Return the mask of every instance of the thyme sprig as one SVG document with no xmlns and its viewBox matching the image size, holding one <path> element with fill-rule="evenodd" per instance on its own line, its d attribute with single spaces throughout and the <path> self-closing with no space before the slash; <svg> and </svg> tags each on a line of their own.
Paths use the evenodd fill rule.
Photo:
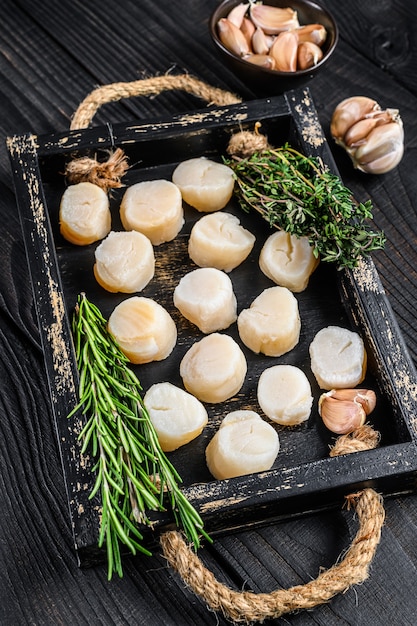
<svg viewBox="0 0 417 626">
<path fill-rule="evenodd" d="M 385 235 L 381 232 L 373 231 L 365 221 L 373 218 L 371 199 L 359 204 L 354 198 L 351 191 L 345 187 L 339 177 L 329 171 L 318 158 L 307 157 L 287 144 L 280 148 L 271 148 L 255 154 L 248 158 L 234 157 L 225 161 L 234 171 L 236 181 L 235 192 L 242 209 L 248 212 L 255 209 L 271 225 L 300 237 L 307 236 L 316 257 L 324 261 L 336 263 L 339 268 L 344 267 L 352 268 L 356 266 L 360 257 L 383 247 L 385 243 Z"/>
<path fill-rule="evenodd" d="M 98 547 L 106 546 L 108 573 L 109 580 L 115 571 L 122 578 L 121 543 L 133 554 L 140 552 L 151 555 L 143 544 L 143 536 L 139 529 L 140 524 L 153 527 L 147 512 L 165 510 L 167 501 L 176 522 L 196 549 L 200 546 L 200 535 L 210 540 L 203 527 L 202 519 L 180 489 L 181 477 L 161 448 L 154 428 L 142 399 L 140 382 L 128 364 L 128 360 L 108 331 L 106 321 L 98 308 L 88 300 L 85 294 L 79 294 L 72 321 L 72 325 L 79 378 L 79 402 L 69 416 L 71 418 L 80 408 L 87 418 L 79 436 L 82 443 L 81 453 L 85 454 L 89 450 L 96 461 L 93 469 L 96 477 L 94 486 L 89 496 L 91 500 L 100 491 L 102 503 L 102 509 Z"/>
</svg>

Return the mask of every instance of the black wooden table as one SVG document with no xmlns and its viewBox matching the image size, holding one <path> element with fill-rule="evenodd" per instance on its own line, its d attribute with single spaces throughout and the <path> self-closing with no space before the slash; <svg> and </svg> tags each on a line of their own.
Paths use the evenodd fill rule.
<svg viewBox="0 0 417 626">
<path fill-rule="evenodd" d="M 222 616 L 211 613 L 183 584 L 159 555 L 126 559 L 123 578 L 107 582 L 106 565 L 79 570 L 73 548 L 64 484 L 23 241 L 5 142 L 6 136 L 30 131 L 38 134 L 66 131 L 77 105 L 98 85 L 172 72 L 188 72 L 213 85 L 233 91 L 245 99 L 253 99 L 253 95 L 223 67 L 209 39 L 207 23 L 216 1 L 108 2 L 3 0 L 0 35 L 0 187 L 1 234 L 0 311 L 0 623 L 5 626 L 29 624 L 43 625 L 148 624 L 156 625 L 227 624 Z M 309 85 L 327 138 L 332 110 L 341 99 L 354 95 L 368 95 L 387 107 L 399 108 L 404 123 L 406 142 L 404 158 L 397 169 L 381 177 L 370 177 L 354 171 L 345 154 L 330 144 L 344 181 L 360 199 L 373 198 L 375 224 L 387 234 L 387 247 L 373 257 L 412 358 L 417 362 L 417 148 L 417 9 L 405 0 L 347 0 L 343 3 L 326 0 L 340 27 L 340 42 L 328 68 Z M 306 582 L 316 577 L 321 568 L 330 567 L 349 544 L 357 528 L 351 513 L 329 512 L 216 538 L 214 546 L 202 548 L 200 557 L 218 578 L 233 587 L 265 592 Z M 417 623 L 417 494 L 385 500 L 386 521 L 368 581 L 312 611 L 289 615 L 274 622 L 281 624 L 413 625 Z M 101 124 L 168 116 L 202 106 L 192 95 L 172 91 L 153 98 L 132 99 L 100 108 L 94 123 Z"/>
</svg>

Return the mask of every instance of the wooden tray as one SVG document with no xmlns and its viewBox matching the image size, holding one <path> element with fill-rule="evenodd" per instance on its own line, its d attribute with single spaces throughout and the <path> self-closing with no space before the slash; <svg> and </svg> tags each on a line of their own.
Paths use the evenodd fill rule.
<svg viewBox="0 0 417 626">
<path fill-rule="evenodd" d="M 248 362 L 248 376 L 239 396 L 221 405 L 208 405 L 209 424 L 199 438 L 170 455 L 182 477 L 185 494 L 202 515 L 211 534 L 273 521 L 340 505 L 345 494 L 369 486 L 387 495 L 414 491 L 417 477 L 417 434 L 416 373 L 371 259 L 364 260 L 356 270 L 337 272 L 332 265 L 321 263 L 305 292 L 297 294 L 302 324 L 299 346 L 279 359 L 257 356 L 244 349 Z M 271 143 L 278 146 L 288 141 L 306 154 L 318 156 L 337 173 L 308 89 L 290 92 L 282 96 L 225 107 L 200 110 L 167 119 L 111 126 L 38 137 L 30 134 L 7 139 L 44 353 L 67 491 L 76 551 L 81 565 L 93 564 L 103 557 L 96 548 L 101 501 L 87 499 L 93 484 L 90 458 L 81 459 L 77 437 L 83 418 L 68 421 L 67 415 L 77 402 L 77 374 L 69 322 L 79 292 L 85 291 L 107 318 L 117 303 L 129 296 L 105 292 L 94 280 L 92 272 L 95 245 L 80 248 L 67 243 L 58 232 L 59 201 L 65 188 L 64 164 L 74 156 L 95 155 L 104 159 L 109 148 L 123 147 L 132 165 L 124 181 L 128 185 L 145 179 L 170 178 L 174 167 L 183 159 L 204 155 L 218 160 L 224 153 L 231 134 L 241 129 L 251 129 L 258 120 Z M 204 450 L 224 414 L 232 408 L 252 408 L 257 411 L 256 386 L 259 374 L 267 365 L 286 363 L 300 366 L 310 380 L 315 400 L 309 422 L 293 428 L 277 427 L 282 447 L 272 471 L 223 481 L 213 481 L 205 465 Z M 382 435 L 379 449 L 329 459 L 329 446 L 335 438 L 323 425 L 316 409 L 320 391 L 310 371 L 308 347 L 316 332 L 331 323 L 356 329 L 365 341 L 369 361 L 368 374 L 363 385 L 377 392 L 377 407 L 368 420 Z M 178 364 L 185 350 L 203 334 L 181 317 L 172 304 L 172 292 L 180 277 L 194 267 L 187 256 L 187 240 L 192 224 L 201 214 L 186 206 L 186 224 L 176 240 L 156 248 L 156 276 L 142 293 L 157 300 L 169 310 L 178 326 L 178 343 L 172 355 L 163 362 L 134 367 L 145 391 L 154 382 L 168 380 L 181 386 Z M 238 310 L 248 306 L 253 298 L 272 283 L 258 269 L 259 248 L 271 230 L 259 216 L 243 214 L 233 199 L 226 209 L 240 216 L 242 224 L 256 235 L 258 241 L 248 260 L 230 274 L 238 301 Z M 113 230 L 121 229 L 118 210 L 123 189 L 112 194 Z M 164 530 L 173 523 L 168 514 L 155 516 L 156 530 Z M 236 323 L 227 332 L 237 339 Z"/>
</svg>

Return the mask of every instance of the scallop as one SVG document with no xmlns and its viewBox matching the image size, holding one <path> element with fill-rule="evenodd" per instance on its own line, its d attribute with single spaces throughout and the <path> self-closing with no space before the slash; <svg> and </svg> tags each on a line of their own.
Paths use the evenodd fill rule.
<svg viewBox="0 0 417 626">
<path fill-rule="evenodd" d="M 155 246 L 173 240 L 179 233 L 184 223 L 184 217 L 181 194 L 177 186 L 170 181 L 162 179 L 148 181 L 143 181 L 128 187 L 123 196 L 120 208 L 120 216 L 123 226 L 127 230 L 136 230 L 146 235 Z"/>
<path fill-rule="evenodd" d="M 237 303 L 232 283 L 228 275 L 216 268 L 200 268 L 190 272 L 183 276 L 174 290 L 173 298 L 174 304 L 185 318 L 194 324 L 204 333 L 209 333 L 228 328 L 237 318 Z"/>
<path fill-rule="evenodd" d="M 105 290 L 112 292 L 132 293 L 141 291 L 150 281 L 154 277 L 155 265 L 154 251 L 150 240 L 144 235 L 136 231 L 124 232 L 117 232 L 111 231 L 95 250 L 94 274 L 97 281 Z"/>
<path fill-rule="evenodd" d="M 87 245 L 98 241 L 103 238 L 110 232 L 111 226 L 111 213 L 110 213 L 108 196 L 102 188 L 89 182 L 82 182 L 68 187 L 63 194 L 61 200 L 59 214 L 60 231 L 63 237 L 68 241 L 76 245 Z"/>
<path fill-rule="evenodd" d="M 320 387 L 325 390 L 354 388 L 363 381 L 366 373 L 367 357 L 363 341 L 358 333 L 339 326 L 329 326 L 320 330 L 315 336 L 309 347 L 312 371 Z"/>
<path fill-rule="evenodd" d="M 153 383 L 144 396 L 144 402 L 158 437 L 159 442 L 163 451 L 170 452 L 188 443 L 200 435 L 208 421 L 208 414 L 203 404 L 196 398 L 184 390 L 168 382 Z"/>
<path fill-rule="evenodd" d="M 180 364 L 180 374 L 186 389 L 203 402 L 214 403 L 220 403 L 232 397 L 239 392 L 244 382 L 247 370 L 246 358 L 236 341 L 228 335 L 219 333 L 212 333 L 192 345 L 185 354 Z"/>
<path fill-rule="evenodd" d="M 177 334 L 175 323 L 165 308 L 150 298 L 138 296 L 132 296 L 115 307 L 108 320 L 108 330 L 113 336 L 123 352 L 132 363 L 139 364 L 162 360 L 169 356 L 176 344 Z"/>
<path fill-rule="evenodd" d="M 201 217 L 194 225 L 190 234 L 188 248 L 189 255 L 196 265 L 203 267 L 212 267 L 229 272 L 238 266 L 248 257 L 255 243 L 255 236 L 241 225 L 238 217 L 223 211 L 219 211 Z"/>
<path fill-rule="evenodd" d="M 181 162 L 175 169 L 172 176 L 172 181 L 179 187 L 183 200 L 200 212 L 211 212 L 223 209 L 229 201 L 232 196 L 234 185 L 234 175 L 232 169 L 225 165 L 211 160 L 204 157 L 198 157 Z"/>
<path fill-rule="evenodd" d="M 260 254 L 259 261 L 260 269 L 264 274 L 278 285 L 286 287 L 294 292 L 302 292 L 307 286 L 311 275 L 317 266 L 319 261 L 313 254 L 313 249 L 310 245 L 307 237 L 297 237 L 285 231 L 279 230 L 268 237 L 264 244 Z"/>
<path fill-rule="evenodd" d="M 258 402 L 262 410 L 268 418 L 281 425 L 290 426 L 297 425 L 307 420 L 310 416 L 313 400 L 310 384 L 307 377 L 302 370 L 295 366 L 289 365 L 275 365 L 264 370 L 259 378 L 257 392 Z"/>
<path fill-rule="evenodd" d="M 243 309 L 239 315 L 237 321 L 239 334 L 242 341 L 253 352 L 275 357 L 281 356 L 295 347 L 298 343 L 301 326 L 297 300 L 291 291 L 285 287 L 276 286 L 264 290 L 251 304 L 248 309 Z"/>
<path fill-rule="evenodd" d="M 237 410 L 226 415 L 221 424 L 219 429 L 209 443 L 206 449 L 206 460 L 209 471 L 215 478 L 220 480 L 270 470 L 278 454 L 280 445 L 278 434 L 273 427 L 262 419 L 256 412 L 249 410 Z"/>
</svg>

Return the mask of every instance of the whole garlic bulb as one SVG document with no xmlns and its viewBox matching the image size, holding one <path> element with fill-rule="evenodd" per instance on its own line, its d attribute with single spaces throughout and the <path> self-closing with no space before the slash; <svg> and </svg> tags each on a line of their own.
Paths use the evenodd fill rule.
<svg viewBox="0 0 417 626">
<path fill-rule="evenodd" d="M 364 172 L 374 174 L 383 174 L 396 167 L 402 158 L 404 150 L 404 134 L 402 121 L 397 109 L 387 109 L 383 110 L 375 100 L 362 96 L 354 96 L 341 101 L 333 112 L 330 129 L 332 138 L 347 151 L 352 160 L 354 167 Z"/>
<path fill-rule="evenodd" d="M 319 413 L 326 427 L 335 434 L 347 434 L 364 424 L 368 415 L 374 410 L 376 403 L 376 395 L 374 391 L 367 389 L 333 389 L 320 396 L 318 405 Z"/>
</svg>

